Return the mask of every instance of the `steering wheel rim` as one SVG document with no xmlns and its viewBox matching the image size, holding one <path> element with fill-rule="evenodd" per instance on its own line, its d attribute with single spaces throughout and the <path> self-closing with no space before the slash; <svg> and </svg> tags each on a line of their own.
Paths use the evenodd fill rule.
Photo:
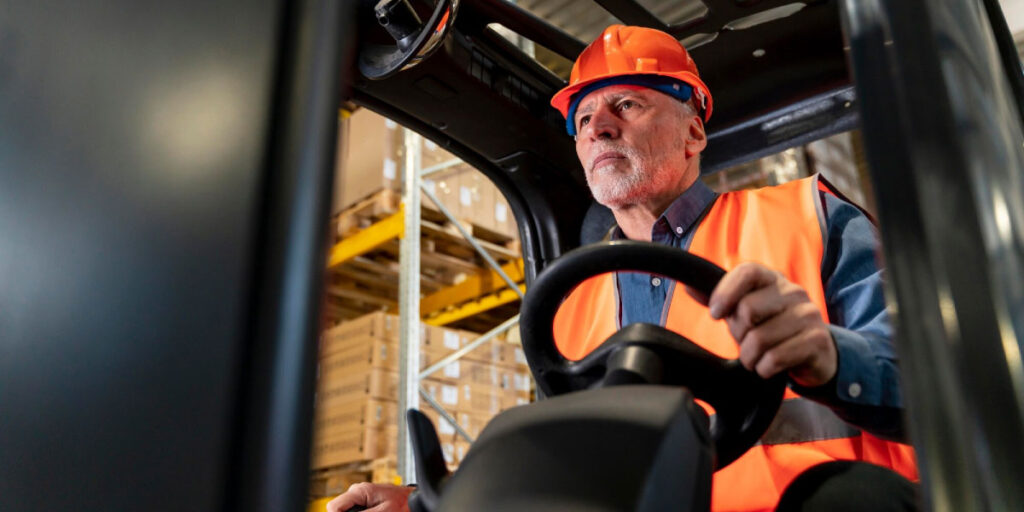
<svg viewBox="0 0 1024 512">
<path fill-rule="evenodd" d="M 786 384 L 784 374 L 765 380 L 742 367 L 739 361 L 720 358 L 674 332 L 652 324 L 633 324 L 622 329 L 580 361 L 567 360 L 556 348 L 552 327 L 555 315 L 565 296 L 586 279 L 606 272 L 633 271 L 656 274 L 673 279 L 709 296 L 726 271 L 715 264 L 678 248 L 651 243 L 631 241 L 613 241 L 581 247 L 564 255 L 553 263 L 531 284 L 524 298 L 520 321 L 524 351 L 540 391 L 548 397 L 599 385 L 609 359 L 627 346 L 639 346 L 686 374 L 667 373 L 663 385 L 687 385 L 696 397 L 711 404 L 716 409 L 716 419 L 711 426 L 711 437 L 715 444 L 716 470 L 726 466 L 755 444 L 771 423 L 781 403 Z M 627 330 L 638 335 L 646 342 L 620 341 Z"/>
</svg>

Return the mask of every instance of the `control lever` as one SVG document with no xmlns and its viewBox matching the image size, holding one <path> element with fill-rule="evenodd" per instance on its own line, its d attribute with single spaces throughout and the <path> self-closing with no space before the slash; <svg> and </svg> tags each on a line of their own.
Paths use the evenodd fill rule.
<svg viewBox="0 0 1024 512">
<path fill-rule="evenodd" d="M 440 489 L 444 482 L 450 475 L 444 460 L 439 439 L 432 423 L 421 411 L 411 409 L 406 412 L 406 417 L 416 464 L 417 490 L 410 498 L 410 510 L 421 512 L 429 512 L 437 509 L 439 503 Z"/>
</svg>

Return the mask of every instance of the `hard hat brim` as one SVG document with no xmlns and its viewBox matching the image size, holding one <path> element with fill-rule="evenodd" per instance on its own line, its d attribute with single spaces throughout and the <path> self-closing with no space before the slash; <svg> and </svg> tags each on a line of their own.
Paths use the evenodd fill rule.
<svg viewBox="0 0 1024 512">
<path fill-rule="evenodd" d="M 705 97 L 707 102 L 704 109 L 704 119 L 706 123 L 710 118 L 712 110 L 712 104 L 710 92 L 708 88 L 701 79 L 692 73 L 686 71 L 672 72 L 653 72 L 609 73 L 592 77 L 561 89 L 552 98 L 549 104 L 562 114 L 563 118 L 567 117 L 572 97 L 584 88 L 594 83 L 610 78 L 631 75 L 649 75 L 671 77 L 688 84 L 693 87 L 695 91 Z"/>
</svg>

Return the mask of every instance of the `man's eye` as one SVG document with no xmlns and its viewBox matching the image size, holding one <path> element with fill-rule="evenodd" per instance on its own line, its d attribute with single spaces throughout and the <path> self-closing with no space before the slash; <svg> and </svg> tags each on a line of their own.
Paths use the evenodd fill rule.
<svg viewBox="0 0 1024 512">
<path fill-rule="evenodd" d="M 589 123 L 591 115 L 586 115 L 582 117 L 581 117 L 579 121 L 579 127 L 581 128 Z"/>
<path fill-rule="evenodd" d="M 634 101 L 630 100 L 625 100 L 620 103 L 619 104 L 619 110 L 628 110 L 632 108 L 637 106 L 637 105 Z"/>
</svg>

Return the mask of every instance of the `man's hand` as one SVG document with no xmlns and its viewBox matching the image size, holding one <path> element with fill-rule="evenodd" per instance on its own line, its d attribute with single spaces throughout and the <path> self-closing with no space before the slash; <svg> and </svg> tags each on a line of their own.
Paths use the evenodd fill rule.
<svg viewBox="0 0 1024 512">
<path fill-rule="evenodd" d="M 708 305 L 712 318 L 725 319 L 732 334 L 739 344 L 740 352 L 739 358 L 743 366 L 764 378 L 769 378 L 785 370 L 798 385 L 809 387 L 819 386 L 830 381 L 837 371 L 837 353 L 831 334 L 818 309 L 804 289 L 778 272 L 758 263 L 743 263 L 726 273 L 708 299 L 700 297 L 688 288 L 694 298 Z"/>
<path fill-rule="evenodd" d="M 357 505 L 365 506 L 370 512 L 409 512 L 408 501 L 409 496 L 415 488 L 386 484 L 359 483 L 351 485 L 347 491 L 327 503 L 326 512 L 344 512 Z"/>
</svg>

